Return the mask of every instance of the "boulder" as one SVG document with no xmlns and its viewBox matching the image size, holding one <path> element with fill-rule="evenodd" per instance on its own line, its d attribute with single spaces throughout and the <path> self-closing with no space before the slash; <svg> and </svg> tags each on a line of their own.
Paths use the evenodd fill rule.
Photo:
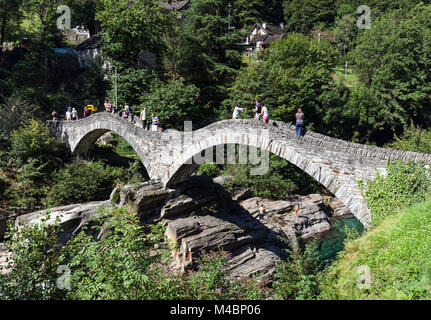
<svg viewBox="0 0 431 320">
<path fill-rule="evenodd" d="M 185 195 L 181 195 L 177 197 L 169 200 L 168 200 L 164 206 L 162 207 L 160 217 L 163 218 L 171 217 L 177 215 L 189 214 L 193 212 L 193 210 L 197 209 L 207 204 L 208 204 L 217 199 L 215 195 L 203 198 L 198 199 L 194 199 Z"/>
<path fill-rule="evenodd" d="M 157 214 L 166 199 L 176 194 L 176 190 L 170 189 L 164 189 L 162 183 L 151 180 L 146 182 L 118 187 L 111 192 L 110 200 L 118 205 L 118 206 L 131 205 L 135 208 L 140 216 L 147 216 Z"/>
<path fill-rule="evenodd" d="M 354 216 L 350 210 L 337 198 L 332 198 L 329 200 L 329 204 L 333 211 L 332 217 L 352 217 Z"/>
<path fill-rule="evenodd" d="M 52 208 L 22 215 L 16 218 L 17 223 L 26 225 L 31 224 L 40 224 L 49 214 L 49 218 L 46 222 L 48 225 L 56 223 L 57 219 L 63 230 L 63 232 L 60 236 L 60 241 L 65 241 L 70 238 L 71 235 L 77 232 L 88 222 L 98 215 L 100 211 L 99 210 L 112 205 L 108 199 L 107 201 L 98 201 L 81 204 L 75 204 Z"/>
<path fill-rule="evenodd" d="M 270 278 L 273 274 L 277 263 L 283 255 L 281 251 L 278 247 L 267 244 L 266 245 L 257 247 L 250 245 L 244 246 L 232 252 L 232 257 L 228 263 L 228 278 L 232 279 L 235 278 L 245 278 L 253 276 L 259 273 L 262 278 Z"/>
</svg>

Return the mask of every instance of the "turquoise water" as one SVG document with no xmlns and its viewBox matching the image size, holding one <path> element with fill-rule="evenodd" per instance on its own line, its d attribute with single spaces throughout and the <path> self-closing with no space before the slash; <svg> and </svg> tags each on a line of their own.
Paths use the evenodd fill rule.
<svg viewBox="0 0 431 320">
<path fill-rule="evenodd" d="M 364 229 L 362 225 L 359 220 L 353 217 L 338 217 L 336 218 L 331 218 L 331 222 L 333 226 L 333 230 L 329 233 L 322 237 L 318 242 L 318 247 L 319 255 L 322 260 L 327 260 L 331 261 L 335 260 L 337 253 L 343 249 L 344 245 L 343 243 L 346 237 L 345 227 L 354 228 L 361 234 L 363 233 Z"/>
</svg>

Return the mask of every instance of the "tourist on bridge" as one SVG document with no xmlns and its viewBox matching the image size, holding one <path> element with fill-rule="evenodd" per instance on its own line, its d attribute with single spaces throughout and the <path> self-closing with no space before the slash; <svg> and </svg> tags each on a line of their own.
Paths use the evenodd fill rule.
<svg viewBox="0 0 431 320">
<path fill-rule="evenodd" d="M 85 106 L 83 116 L 85 118 L 89 116 L 90 116 L 91 112 L 88 108 L 89 107 Z"/>
<path fill-rule="evenodd" d="M 70 110 L 69 109 L 66 111 L 65 118 L 67 120 L 71 120 L 72 114 Z"/>
<path fill-rule="evenodd" d="M 104 104 L 105 108 L 106 113 L 107 112 L 111 112 L 112 106 L 111 102 L 109 100 L 105 100 Z"/>
<path fill-rule="evenodd" d="M 269 115 L 267 107 L 265 106 L 263 102 L 261 102 L 261 110 L 260 117 L 261 115 L 264 123 L 268 123 L 269 119 Z"/>
<path fill-rule="evenodd" d="M 52 120 L 55 121 L 57 120 L 57 112 L 54 110 L 51 115 L 52 115 Z"/>
<path fill-rule="evenodd" d="M 255 100 L 256 104 L 254 110 L 253 108 L 253 112 L 255 112 L 255 119 L 259 121 L 261 120 L 261 105 L 257 99 Z"/>
<path fill-rule="evenodd" d="M 235 108 L 233 114 L 233 119 L 238 119 L 239 114 L 241 111 L 241 113 L 246 111 L 248 109 L 246 108 L 241 107 L 239 103 L 235 103 Z"/>
<path fill-rule="evenodd" d="M 152 119 L 152 124 L 151 131 L 156 132 L 158 131 L 158 127 L 160 123 L 160 122 L 157 116 L 154 115 L 156 114 L 153 114 L 151 115 Z"/>
<path fill-rule="evenodd" d="M 118 110 L 118 106 L 116 104 L 112 104 L 112 114 L 115 114 Z"/>
<path fill-rule="evenodd" d="M 296 118 L 296 135 L 301 137 L 303 128 L 304 120 L 304 115 L 301 108 L 298 108 L 298 111 L 295 116 Z"/>
<path fill-rule="evenodd" d="M 130 114 L 130 106 L 126 103 L 125 102 L 124 107 L 123 118 L 128 118 Z"/>
<path fill-rule="evenodd" d="M 73 107 L 71 114 L 71 119 L 74 120 L 78 120 L 79 116 L 78 118 L 78 113 L 76 109 L 74 108 Z"/>
<path fill-rule="evenodd" d="M 143 128 L 146 129 L 147 125 L 147 109 L 145 106 L 144 108 L 141 112 L 140 115 L 140 119 L 142 122 Z"/>
</svg>

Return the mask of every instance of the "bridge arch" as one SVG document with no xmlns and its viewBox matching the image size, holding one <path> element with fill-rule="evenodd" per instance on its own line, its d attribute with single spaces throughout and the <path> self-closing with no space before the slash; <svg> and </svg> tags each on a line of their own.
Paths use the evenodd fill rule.
<svg viewBox="0 0 431 320">
<path fill-rule="evenodd" d="M 169 169 L 166 176 L 161 178 L 167 187 L 172 187 L 188 178 L 200 163 L 196 163 L 192 159 L 198 156 L 201 161 L 201 154 L 215 147 L 230 145 L 236 145 L 257 148 L 274 154 L 294 165 L 312 177 L 320 183 L 346 205 L 358 220 L 366 227 L 370 226 L 371 222 L 371 215 L 369 210 L 359 188 L 358 182 L 353 175 L 347 172 L 338 172 L 330 167 L 330 163 L 322 159 L 316 158 L 316 155 L 299 149 L 293 145 L 289 145 L 285 143 L 284 139 L 279 139 L 263 135 L 261 131 L 249 131 L 246 135 L 243 130 L 233 131 L 220 130 L 215 132 L 211 135 L 202 136 L 198 134 L 195 139 L 195 143 L 189 146 L 182 155 L 182 157 L 177 159 Z"/>
<path fill-rule="evenodd" d="M 105 114 L 100 113 L 91 116 L 90 118 L 73 121 L 51 121 L 50 126 L 56 136 L 60 137 L 67 144 L 74 155 L 85 155 L 89 153 L 94 146 L 96 142 L 101 136 L 107 132 L 113 132 L 125 139 L 127 143 L 131 146 L 138 155 L 146 170 L 151 179 L 160 180 L 160 174 L 156 167 L 153 165 L 152 152 L 149 147 L 150 145 L 157 149 L 157 144 L 154 144 L 154 134 L 151 134 L 145 130 L 139 130 L 140 128 L 125 119 L 123 119 L 117 115 Z"/>
</svg>

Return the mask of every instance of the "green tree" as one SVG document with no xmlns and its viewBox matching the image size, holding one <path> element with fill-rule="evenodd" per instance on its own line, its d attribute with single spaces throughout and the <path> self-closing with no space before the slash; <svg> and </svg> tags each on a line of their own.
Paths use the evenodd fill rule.
<svg viewBox="0 0 431 320">
<path fill-rule="evenodd" d="M 149 114 L 154 113 L 165 123 L 168 128 L 174 128 L 180 130 L 184 130 L 184 121 L 189 120 L 199 119 L 201 116 L 196 105 L 196 101 L 199 95 L 199 89 L 192 85 L 186 85 L 184 79 L 169 79 L 165 85 L 161 80 L 156 80 L 151 84 L 151 88 L 148 94 L 143 97 L 140 109 L 147 107 Z"/>
<path fill-rule="evenodd" d="M 167 20 L 170 14 L 164 7 L 154 0 L 138 0 L 134 1 L 124 0 L 100 0 L 100 10 L 95 15 L 101 26 L 101 30 L 105 33 L 103 37 L 103 54 L 114 62 L 114 64 L 122 69 L 136 68 L 138 64 L 139 54 L 147 52 L 152 52 L 156 54 L 163 50 L 161 39 L 166 25 L 170 25 Z"/>
<path fill-rule="evenodd" d="M 287 30 L 308 34 L 309 32 L 317 23 L 322 22 L 328 25 L 333 23 L 336 13 L 335 0 L 311 0 L 306 2 L 299 0 L 285 0 L 283 4 L 284 16 L 287 23 L 286 26 Z"/>
<path fill-rule="evenodd" d="M 375 93 L 376 98 L 380 103 L 380 109 L 373 116 L 376 122 L 380 122 L 383 129 L 379 135 L 378 143 L 384 143 L 391 139 L 394 134 L 400 134 L 404 128 L 412 121 L 416 125 L 430 126 L 431 106 L 430 94 L 431 90 L 431 50 L 431 28 L 431 9 L 422 5 L 418 5 L 412 10 L 398 10 L 387 14 L 373 21 L 373 27 L 369 30 L 365 30 L 358 36 L 358 44 L 354 53 L 356 68 L 362 81 L 368 84 Z"/>
<path fill-rule="evenodd" d="M 190 9 L 185 12 L 182 42 L 183 44 L 183 50 L 181 68 L 180 72 L 183 77 L 201 89 L 201 99 L 203 103 L 211 102 L 210 106 L 214 108 L 226 97 L 226 90 L 234 79 L 241 65 L 242 61 L 237 44 L 240 40 L 240 35 L 236 32 L 231 33 L 228 29 L 229 21 L 233 22 L 233 18 L 228 16 L 228 0 L 197 0 L 191 2 Z M 209 114 L 212 110 L 207 110 Z"/>
</svg>

